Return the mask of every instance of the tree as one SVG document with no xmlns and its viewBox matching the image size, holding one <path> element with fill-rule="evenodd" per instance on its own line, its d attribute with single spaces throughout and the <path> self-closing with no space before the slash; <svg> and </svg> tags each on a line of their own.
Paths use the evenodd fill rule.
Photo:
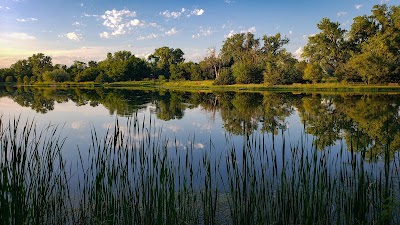
<svg viewBox="0 0 400 225">
<path fill-rule="evenodd" d="M 150 74 L 150 70 L 146 62 L 142 59 L 138 58 L 133 55 L 128 51 L 120 51 L 113 54 L 109 53 L 107 55 L 107 59 L 98 63 L 99 69 L 105 72 L 108 77 L 110 81 L 119 82 L 117 81 L 139 80 L 143 79 Z"/>
<path fill-rule="evenodd" d="M 223 66 L 222 61 L 218 54 L 217 53 L 215 48 L 210 48 L 209 47 L 207 56 L 204 58 L 202 62 L 200 62 L 200 66 L 202 70 L 207 76 L 209 78 L 213 79 L 217 79 L 220 74 L 220 70 L 222 67 Z"/>
<path fill-rule="evenodd" d="M 215 80 L 213 84 L 218 85 L 230 85 L 235 83 L 235 79 L 232 73 L 232 69 L 228 67 L 225 67 L 220 70 L 220 74 Z"/>
<path fill-rule="evenodd" d="M 47 71 L 51 71 L 53 68 L 52 63 L 52 59 L 50 56 L 46 56 L 42 53 L 36 53 L 38 54 L 34 54 L 30 57 L 28 59 L 29 64 L 32 69 L 32 74 L 37 77 L 38 81 L 41 81 L 42 79 L 42 74 Z"/>
<path fill-rule="evenodd" d="M 340 24 L 336 22 L 332 22 L 327 18 L 323 18 L 320 23 L 317 24 L 317 26 L 320 31 L 320 33 L 310 37 L 307 44 L 304 48 L 304 53 L 303 51 L 302 57 L 306 58 L 310 63 L 318 63 L 325 73 L 329 75 L 333 75 L 335 71 L 340 65 L 346 61 L 348 57 L 348 53 L 346 43 L 344 38 L 346 30 L 340 28 Z"/>
<path fill-rule="evenodd" d="M 312 81 L 314 83 L 320 82 L 323 76 L 323 71 L 320 65 L 316 63 L 311 63 L 307 65 L 304 71 L 304 74 L 303 79 L 306 80 Z"/>
<path fill-rule="evenodd" d="M 69 75 L 65 70 L 61 69 L 57 69 L 52 71 L 47 71 L 43 73 L 43 81 L 50 82 L 64 82 L 68 80 Z"/>
<path fill-rule="evenodd" d="M 174 49 L 165 46 L 157 49 L 156 48 L 154 53 L 148 57 L 148 59 L 153 67 L 153 71 L 157 76 L 162 75 L 164 75 L 167 79 L 170 77 L 170 73 L 169 69 L 172 64 L 177 64 L 184 61 L 183 55 L 184 55 L 183 51 L 180 48 Z"/>
<path fill-rule="evenodd" d="M 17 62 L 11 65 L 11 69 L 12 69 L 16 78 L 22 78 L 26 76 L 30 77 L 31 75 L 32 77 L 32 69 L 31 65 L 30 65 L 28 60 L 18 60 Z"/>
<path fill-rule="evenodd" d="M 78 74 L 78 75 L 75 79 L 76 82 L 80 82 L 93 81 L 100 75 L 101 71 L 101 70 L 95 67 L 89 67 L 82 72 Z"/>
</svg>

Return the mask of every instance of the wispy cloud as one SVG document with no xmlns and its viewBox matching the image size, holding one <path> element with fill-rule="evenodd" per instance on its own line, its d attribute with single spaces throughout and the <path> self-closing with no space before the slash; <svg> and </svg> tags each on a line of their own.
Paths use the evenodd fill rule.
<svg viewBox="0 0 400 225">
<path fill-rule="evenodd" d="M 32 18 L 17 18 L 16 21 L 21 22 L 31 22 L 38 21 L 38 19 L 36 18 L 30 17 Z"/>
<path fill-rule="evenodd" d="M 0 5 L 0 10 L 9 10 L 10 8 L 9 7 L 1 6 Z"/>
<path fill-rule="evenodd" d="M 204 14 L 206 10 L 197 8 L 193 9 L 195 10 L 189 11 L 183 7 L 180 11 L 173 11 L 165 10 L 164 12 L 160 12 L 159 15 L 163 16 L 166 20 L 173 19 L 178 19 L 182 17 L 183 16 L 189 17 L 194 16 L 200 16 Z"/>
<path fill-rule="evenodd" d="M 166 32 L 165 31 L 165 35 L 170 36 L 171 36 L 178 33 L 179 32 L 175 29 L 177 28 L 172 28 Z"/>
<path fill-rule="evenodd" d="M 146 36 L 140 36 L 136 39 L 138 40 L 142 40 L 151 39 L 158 38 L 159 36 L 159 35 L 152 33 Z"/>
<path fill-rule="evenodd" d="M 34 40 L 37 38 L 33 36 L 26 33 L 23 33 L 15 32 L 13 33 L 0 33 L 0 36 L 3 37 L 13 40 Z"/>
<path fill-rule="evenodd" d="M 213 34 L 213 30 L 210 28 L 205 29 L 201 27 L 200 28 L 200 29 L 198 33 L 193 35 L 192 36 L 193 39 L 197 39 L 197 38 L 209 36 Z"/>
<path fill-rule="evenodd" d="M 84 13 L 82 16 L 83 17 L 95 17 L 95 18 L 99 17 L 99 15 L 93 14 Z"/>
<path fill-rule="evenodd" d="M 362 7 L 364 6 L 360 4 L 356 5 L 355 4 L 355 9 L 358 10 Z"/>
<path fill-rule="evenodd" d="M 182 8 L 181 11 L 172 11 L 172 12 L 168 10 L 164 11 L 165 12 L 160 12 L 159 14 L 167 19 L 177 19 L 181 17 L 182 15 L 182 14 L 186 12 L 186 9 L 184 8 Z"/>
<path fill-rule="evenodd" d="M 342 12 L 338 12 L 337 15 L 339 17 L 341 17 L 347 15 L 347 12 L 343 11 Z"/>
</svg>

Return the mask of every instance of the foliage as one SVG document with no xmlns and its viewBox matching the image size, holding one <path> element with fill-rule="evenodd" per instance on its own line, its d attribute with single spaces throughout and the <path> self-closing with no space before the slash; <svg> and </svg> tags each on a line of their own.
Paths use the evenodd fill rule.
<svg viewBox="0 0 400 225">
<path fill-rule="evenodd" d="M 43 75 L 43 81 L 48 82 L 64 82 L 68 80 L 68 74 L 65 70 L 61 69 L 55 69 L 57 70 L 50 71 L 46 71 Z"/>
<path fill-rule="evenodd" d="M 228 67 L 224 67 L 226 68 L 222 68 L 219 73 L 219 76 L 215 79 L 213 84 L 216 85 L 230 85 L 235 83 L 235 79 L 232 73 L 232 69 Z"/>
<path fill-rule="evenodd" d="M 323 70 L 319 64 L 315 63 L 311 63 L 307 65 L 304 71 L 304 74 L 303 79 L 306 80 L 311 81 L 314 83 L 320 82 L 322 80 L 323 74 Z"/>
</svg>

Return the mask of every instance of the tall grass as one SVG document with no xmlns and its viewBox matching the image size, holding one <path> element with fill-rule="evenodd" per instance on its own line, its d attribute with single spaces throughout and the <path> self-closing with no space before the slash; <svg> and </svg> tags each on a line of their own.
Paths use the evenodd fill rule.
<svg viewBox="0 0 400 225">
<path fill-rule="evenodd" d="M 339 150 L 331 149 L 320 151 L 311 146 L 312 141 L 305 134 L 297 143 L 290 143 L 284 134 L 279 135 L 283 142 L 275 142 L 275 136 L 253 135 L 245 138 L 242 146 L 235 146 L 230 136 L 226 137 L 226 146 L 221 155 L 216 155 L 212 142 L 199 159 L 194 156 L 194 147 L 190 144 L 183 149 L 169 146 L 178 146 L 175 140 L 167 140 L 162 136 L 163 130 L 155 128 L 153 120 L 139 120 L 136 115 L 123 124 L 118 121 L 101 137 L 93 128 L 90 148 L 86 151 L 77 149 L 77 160 L 67 164 L 62 156 L 63 139 L 59 135 L 57 126 L 49 126 L 38 132 L 34 122 L 28 121 L 21 125 L 19 119 L 5 123 L 0 117 L 0 178 L 0 224 L 7 224 L 400 224 L 399 207 L 400 189 L 398 154 L 393 159 L 389 153 L 378 163 L 367 162 L 364 150 L 352 146 L 347 148 L 343 143 Z"/>
</svg>

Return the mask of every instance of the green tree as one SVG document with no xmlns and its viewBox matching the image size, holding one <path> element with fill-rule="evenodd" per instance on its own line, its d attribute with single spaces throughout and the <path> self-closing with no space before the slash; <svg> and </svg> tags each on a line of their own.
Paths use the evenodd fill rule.
<svg viewBox="0 0 400 225">
<path fill-rule="evenodd" d="M 318 63 L 323 70 L 325 74 L 329 75 L 333 75 L 337 68 L 347 60 L 348 56 L 348 50 L 347 45 L 345 41 L 345 36 L 346 30 L 340 28 L 340 24 L 336 22 L 332 22 L 327 18 L 323 18 L 320 23 L 317 24 L 317 26 L 320 31 L 320 33 L 310 37 L 307 44 L 304 48 L 304 53 L 303 51 L 302 57 L 306 58 L 310 63 Z"/>
<path fill-rule="evenodd" d="M 30 57 L 28 59 L 29 64 L 32 69 L 32 74 L 37 77 L 37 80 L 40 81 L 42 80 L 42 74 L 47 71 L 51 71 L 53 68 L 52 62 L 52 58 L 50 56 L 46 56 L 42 53 L 36 53 L 38 54 L 34 54 Z"/>
<path fill-rule="evenodd" d="M 169 79 L 170 75 L 171 75 L 169 70 L 171 65 L 175 63 L 175 65 L 179 63 L 184 62 L 184 57 L 183 59 L 184 54 L 182 50 L 178 48 L 176 49 L 170 48 L 165 46 L 160 48 L 155 49 L 155 52 L 151 55 L 148 58 L 153 68 L 153 73 L 157 76 L 162 75 Z"/>
<path fill-rule="evenodd" d="M 230 85 L 235 83 L 235 79 L 232 73 L 232 69 L 229 67 L 225 67 L 221 69 L 220 72 L 219 76 L 216 78 L 213 84 L 218 85 Z"/>
<path fill-rule="evenodd" d="M 320 65 L 316 63 L 311 63 L 307 65 L 304 71 L 303 79 L 306 80 L 311 81 L 314 83 L 320 82 L 322 79 L 323 75 L 323 71 Z"/>
<path fill-rule="evenodd" d="M 32 77 L 32 68 L 28 60 L 18 60 L 16 63 L 12 64 L 10 68 L 13 70 L 14 74 L 14 75 L 18 80 L 18 78 L 22 78 L 26 76 L 30 77 L 31 75 Z"/>
<path fill-rule="evenodd" d="M 68 80 L 69 75 L 65 70 L 61 69 L 55 69 L 57 70 L 49 71 L 44 72 L 43 77 L 43 81 L 48 82 L 64 82 Z"/>
</svg>

